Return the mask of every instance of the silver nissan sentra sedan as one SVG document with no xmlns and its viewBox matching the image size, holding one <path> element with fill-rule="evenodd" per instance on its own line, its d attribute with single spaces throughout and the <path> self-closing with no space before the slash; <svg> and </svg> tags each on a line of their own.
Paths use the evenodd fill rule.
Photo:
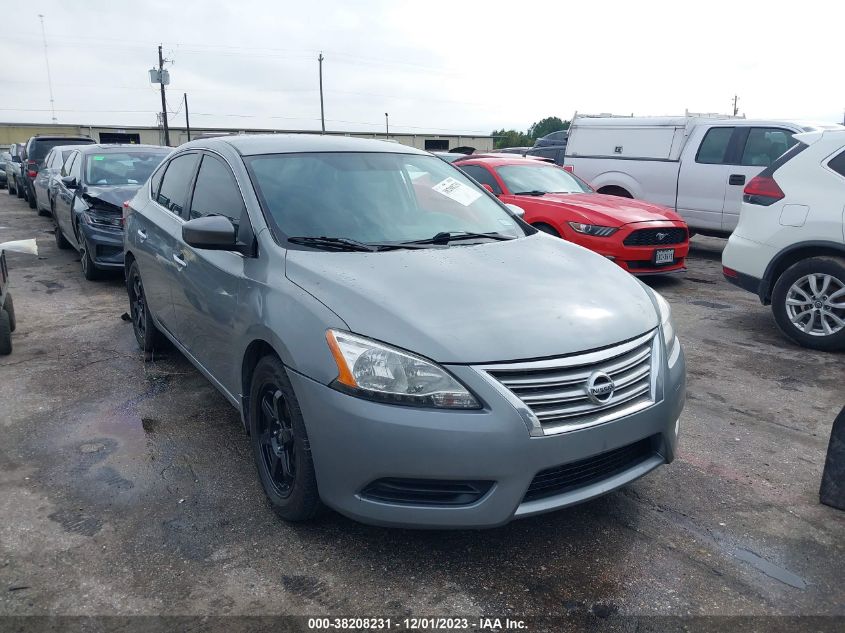
<svg viewBox="0 0 845 633">
<path fill-rule="evenodd" d="M 223 137 L 190 142 L 173 152 L 125 208 L 125 270 L 134 331 L 140 347 L 149 353 L 168 338 L 242 414 L 262 484 L 273 509 L 285 520 L 312 519 L 325 505 L 364 523 L 412 527 L 489 527 L 561 508 L 607 493 L 673 460 L 685 396 L 685 362 L 666 301 L 613 263 L 581 247 L 536 231 L 521 220 L 519 210 L 506 206 L 457 169 L 430 154 L 394 143 L 334 136 L 268 135 Z"/>
</svg>

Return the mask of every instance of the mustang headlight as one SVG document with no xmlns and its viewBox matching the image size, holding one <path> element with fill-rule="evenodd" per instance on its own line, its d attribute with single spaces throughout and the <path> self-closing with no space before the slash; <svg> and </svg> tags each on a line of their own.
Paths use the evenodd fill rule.
<svg viewBox="0 0 845 633">
<path fill-rule="evenodd" d="M 603 237 L 608 237 L 614 234 L 618 229 L 618 228 L 574 222 L 568 222 L 568 223 L 572 229 L 579 233 L 592 236 Z"/>
<path fill-rule="evenodd" d="M 661 324 L 661 327 L 663 331 L 665 343 L 667 348 L 671 348 L 675 338 L 675 330 L 671 313 L 671 307 L 667 301 L 657 292 L 653 291 L 659 308 Z"/>
<path fill-rule="evenodd" d="M 338 367 L 338 376 L 334 383 L 335 387 L 357 396 L 392 404 L 427 407 L 459 409 L 478 409 L 481 405 L 471 393 L 443 368 L 423 358 L 363 337 L 339 330 L 327 330 L 327 341 Z"/>
</svg>

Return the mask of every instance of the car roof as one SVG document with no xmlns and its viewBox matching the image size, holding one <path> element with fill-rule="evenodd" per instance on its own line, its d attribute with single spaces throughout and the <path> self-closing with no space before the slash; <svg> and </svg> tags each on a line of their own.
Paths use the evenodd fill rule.
<svg viewBox="0 0 845 633">
<path fill-rule="evenodd" d="M 137 144 L 86 144 L 73 146 L 81 152 L 88 153 L 107 153 L 111 151 L 125 151 L 129 149 L 134 150 L 162 150 L 168 152 L 172 150 L 172 148 L 165 146 Z"/>
<path fill-rule="evenodd" d="M 519 165 L 550 165 L 554 164 L 544 160 L 536 159 L 533 157 L 502 157 L 502 158 L 487 156 L 468 156 L 467 158 L 454 162 L 462 164 L 470 161 L 492 166 Z"/>
<path fill-rule="evenodd" d="M 192 141 L 181 146 L 180 149 L 195 148 L 207 148 L 212 149 L 227 145 L 233 148 L 244 156 L 267 154 L 313 152 L 375 152 L 429 155 L 428 152 L 393 142 L 388 142 L 381 140 L 333 135 L 309 134 L 258 134 L 256 135 L 230 135 Z"/>
<path fill-rule="evenodd" d="M 27 143 L 31 142 L 44 141 L 60 140 L 79 141 L 95 141 L 92 138 L 84 136 L 64 136 L 60 135 L 56 136 L 52 135 L 38 135 L 30 138 Z"/>
</svg>

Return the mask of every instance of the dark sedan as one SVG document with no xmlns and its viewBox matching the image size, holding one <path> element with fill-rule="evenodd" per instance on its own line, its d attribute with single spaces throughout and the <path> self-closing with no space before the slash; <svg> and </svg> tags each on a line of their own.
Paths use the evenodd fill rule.
<svg viewBox="0 0 845 633">
<path fill-rule="evenodd" d="M 51 210 L 54 218 L 56 242 L 59 248 L 66 249 L 72 247 L 79 251 L 83 275 L 90 280 L 97 279 L 103 270 L 111 269 L 120 270 L 123 266 L 123 203 L 131 198 L 171 150 L 165 147 L 138 145 L 93 145 L 75 148 L 64 163 L 60 177 L 56 179 L 57 188 Z"/>
</svg>

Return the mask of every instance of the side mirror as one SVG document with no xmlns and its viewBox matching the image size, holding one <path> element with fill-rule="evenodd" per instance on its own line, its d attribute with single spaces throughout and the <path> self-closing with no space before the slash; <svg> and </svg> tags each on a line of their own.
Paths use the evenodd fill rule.
<svg viewBox="0 0 845 633">
<path fill-rule="evenodd" d="M 197 218 L 187 221 L 182 227 L 182 238 L 185 243 L 196 248 L 210 250 L 222 250 L 243 252 L 246 248 L 237 242 L 237 231 L 230 219 L 223 216 L 216 215 Z"/>
<path fill-rule="evenodd" d="M 64 186 L 69 189 L 73 190 L 78 188 L 77 178 L 70 176 L 66 176 L 61 179 Z"/>
<path fill-rule="evenodd" d="M 494 193 L 492 188 L 490 184 L 485 183 L 481 185 L 484 189 L 490 193 Z"/>
<path fill-rule="evenodd" d="M 516 205 L 512 204 L 505 204 L 511 211 L 515 215 L 520 218 L 524 218 L 525 213 L 524 209 Z"/>
</svg>

